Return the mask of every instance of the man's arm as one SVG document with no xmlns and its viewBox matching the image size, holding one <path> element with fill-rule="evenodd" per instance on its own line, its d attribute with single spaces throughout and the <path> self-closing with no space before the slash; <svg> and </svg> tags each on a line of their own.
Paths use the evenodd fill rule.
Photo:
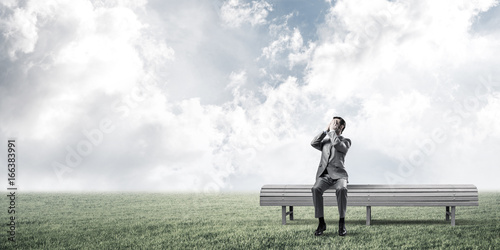
<svg viewBox="0 0 500 250">
<path fill-rule="evenodd" d="M 311 146 L 321 151 L 322 149 L 322 141 L 323 139 L 326 135 L 325 131 L 322 131 L 321 133 L 314 137 L 311 143 Z"/>
<path fill-rule="evenodd" d="M 327 130 L 323 131 L 315 137 L 313 139 L 311 143 L 311 146 L 321 151 L 322 151 L 322 147 L 323 145 L 322 141 L 323 139 L 330 130 L 331 125 L 332 127 L 332 122 L 334 121 L 331 121 L 326 128 L 326 129 Z"/>
<path fill-rule="evenodd" d="M 330 138 L 332 144 L 335 148 L 337 150 L 345 154 L 346 154 L 351 145 L 351 140 L 346 138 L 344 140 L 340 140 L 335 131 L 330 131 L 327 133 Z"/>
</svg>

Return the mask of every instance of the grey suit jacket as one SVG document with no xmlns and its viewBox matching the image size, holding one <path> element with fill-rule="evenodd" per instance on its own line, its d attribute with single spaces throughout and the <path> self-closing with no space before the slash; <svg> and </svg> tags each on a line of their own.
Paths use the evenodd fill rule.
<svg viewBox="0 0 500 250">
<path fill-rule="evenodd" d="M 322 152 L 321 158 L 317 172 L 316 177 L 317 180 L 326 168 L 329 176 L 333 179 L 338 179 L 343 178 L 348 179 L 348 175 L 346 171 L 344 166 L 344 162 L 345 156 L 347 152 L 351 145 L 351 140 L 340 135 L 339 136 L 333 131 L 325 133 L 324 131 L 319 134 L 312 139 L 311 145 Z M 328 138 L 324 138 L 328 133 Z"/>
</svg>

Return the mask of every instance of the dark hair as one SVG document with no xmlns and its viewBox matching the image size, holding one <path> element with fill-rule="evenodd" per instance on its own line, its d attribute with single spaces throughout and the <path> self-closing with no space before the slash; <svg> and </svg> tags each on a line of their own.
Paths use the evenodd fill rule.
<svg viewBox="0 0 500 250">
<path fill-rule="evenodd" d="M 346 122 L 345 121 L 342 117 L 336 116 L 334 116 L 333 119 L 339 119 L 340 121 L 340 125 L 343 125 L 344 126 L 341 132 L 342 134 L 346 126 Z"/>
</svg>

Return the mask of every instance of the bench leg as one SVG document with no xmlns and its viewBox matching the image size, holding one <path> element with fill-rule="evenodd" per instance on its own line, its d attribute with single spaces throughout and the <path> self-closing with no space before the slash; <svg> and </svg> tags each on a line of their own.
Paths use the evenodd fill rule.
<svg viewBox="0 0 500 250">
<path fill-rule="evenodd" d="M 285 225 L 286 223 L 286 206 L 282 206 L 282 225 Z"/>
<path fill-rule="evenodd" d="M 291 220 L 295 219 L 293 217 L 293 206 L 289 206 L 289 212 L 286 211 L 286 206 L 282 206 L 282 225 L 285 225 L 286 223 L 286 216 L 289 215 L 290 215 L 290 220 Z"/>
<path fill-rule="evenodd" d="M 366 209 L 366 224 L 368 227 L 371 223 L 371 206 L 367 206 Z"/>
<path fill-rule="evenodd" d="M 449 217 L 450 213 L 449 206 L 446 206 L 446 221 L 449 221 Z"/>
<path fill-rule="evenodd" d="M 451 226 L 455 226 L 455 206 L 452 206 L 451 209 Z"/>
</svg>

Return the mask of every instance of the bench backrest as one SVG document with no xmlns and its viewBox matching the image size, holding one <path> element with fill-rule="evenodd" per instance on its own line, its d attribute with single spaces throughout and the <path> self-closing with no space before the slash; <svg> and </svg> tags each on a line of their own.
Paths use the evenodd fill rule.
<svg viewBox="0 0 500 250">
<path fill-rule="evenodd" d="M 476 186 L 470 184 L 454 185 L 441 184 L 439 185 L 380 185 L 358 184 L 350 184 L 348 187 L 348 206 L 478 206 L 478 191 Z M 313 185 L 265 185 L 261 188 L 260 197 L 260 206 L 313 206 L 311 189 Z M 323 196 L 325 205 L 336 205 L 335 189 L 328 189 Z"/>
</svg>

